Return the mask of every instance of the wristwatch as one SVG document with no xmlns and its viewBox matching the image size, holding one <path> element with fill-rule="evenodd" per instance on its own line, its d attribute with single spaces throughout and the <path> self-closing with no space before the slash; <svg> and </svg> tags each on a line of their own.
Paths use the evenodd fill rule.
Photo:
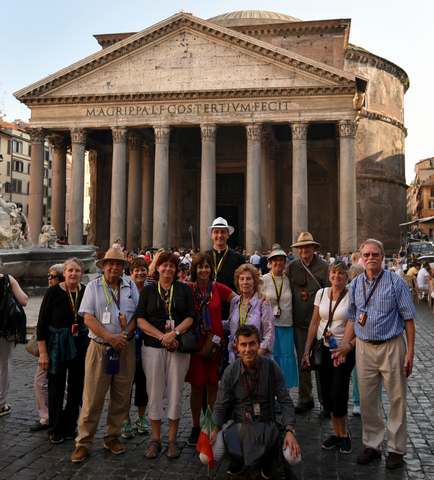
<svg viewBox="0 0 434 480">
<path fill-rule="evenodd" d="M 295 428 L 291 425 L 287 425 L 285 428 L 285 432 L 291 432 L 295 437 Z"/>
<path fill-rule="evenodd" d="M 175 330 L 176 337 L 179 337 L 181 334 L 179 330 L 175 329 L 174 332 Z"/>
</svg>

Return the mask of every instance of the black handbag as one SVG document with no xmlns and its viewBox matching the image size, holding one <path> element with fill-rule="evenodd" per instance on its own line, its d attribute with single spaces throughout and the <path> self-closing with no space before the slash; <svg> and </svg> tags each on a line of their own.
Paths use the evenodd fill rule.
<svg viewBox="0 0 434 480">
<path fill-rule="evenodd" d="M 194 332 L 192 328 L 186 332 L 180 335 L 177 340 L 179 344 L 177 351 L 181 353 L 195 353 L 199 351 L 198 341 Z"/>
<path fill-rule="evenodd" d="M 16 344 L 20 343 L 25 345 L 26 341 L 26 315 L 23 308 L 16 299 L 13 293 L 8 275 L 4 274 L 4 279 L 3 298 L 1 302 L 1 315 L 0 336 Z"/>
<path fill-rule="evenodd" d="M 322 337 L 320 340 L 314 339 L 314 343 L 313 341 L 309 354 L 309 358 L 310 368 L 312 370 L 318 370 L 320 367 L 322 363 L 322 358 L 323 342 Z"/>
</svg>

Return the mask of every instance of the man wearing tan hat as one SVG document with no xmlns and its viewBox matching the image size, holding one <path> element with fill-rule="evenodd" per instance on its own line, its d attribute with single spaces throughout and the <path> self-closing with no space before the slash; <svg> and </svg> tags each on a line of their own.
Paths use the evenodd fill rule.
<svg viewBox="0 0 434 480">
<path fill-rule="evenodd" d="M 306 412 L 314 407 L 314 403 L 312 393 L 312 388 L 311 371 L 301 370 L 301 362 L 304 351 L 309 324 L 312 317 L 315 295 L 318 290 L 329 285 L 328 274 L 328 264 L 321 259 L 314 251 L 320 244 L 314 240 L 312 234 L 308 232 L 302 232 L 295 243 L 290 247 L 296 249 L 299 258 L 292 261 L 288 267 L 288 275 L 291 284 L 293 307 L 293 317 L 295 340 L 295 344 L 298 358 L 299 370 L 299 400 L 296 409 L 296 413 L 302 413 Z"/>
<path fill-rule="evenodd" d="M 135 369 L 135 342 L 133 341 L 136 324 L 134 316 L 139 297 L 139 293 L 134 283 L 123 277 L 123 270 L 127 263 L 120 248 L 110 248 L 102 259 L 97 262 L 97 267 L 102 269 L 102 275 L 89 283 L 86 288 L 78 313 L 83 316 L 91 339 L 86 355 L 83 403 L 78 426 L 78 434 L 75 440 L 76 447 L 70 459 L 74 463 L 83 462 L 89 455 L 89 449 L 92 443 L 103 407 L 106 394 L 110 390 L 110 399 L 107 420 L 107 433 L 104 438 L 104 448 L 117 455 L 125 452 L 125 448 L 118 438 L 121 432 L 122 422 L 128 414 L 131 388 Z"/>
</svg>

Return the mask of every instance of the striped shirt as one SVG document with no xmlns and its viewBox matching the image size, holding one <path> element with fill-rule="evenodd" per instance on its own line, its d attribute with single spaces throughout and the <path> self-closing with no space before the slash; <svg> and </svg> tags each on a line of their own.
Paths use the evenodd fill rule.
<svg viewBox="0 0 434 480">
<path fill-rule="evenodd" d="M 365 341 L 384 341 L 403 334 L 406 320 L 414 319 L 416 312 L 408 286 L 399 276 L 392 272 L 385 270 L 368 304 L 365 309 L 365 291 L 367 300 L 376 279 L 368 280 L 365 273 L 358 276 L 352 281 L 349 287 L 350 300 L 349 311 L 349 320 L 354 322 L 355 333 L 358 338 Z M 360 325 L 359 320 L 360 316 L 364 311 L 368 315 L 364 326 Z"/>
</svg>

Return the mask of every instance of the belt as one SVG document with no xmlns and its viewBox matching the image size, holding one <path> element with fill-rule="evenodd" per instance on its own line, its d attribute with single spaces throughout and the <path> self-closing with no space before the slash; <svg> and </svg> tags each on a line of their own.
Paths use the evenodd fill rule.
<svg viewBox="0 0 434 480">
<path fill-rule="evenodd" d="M 92 338 L 91 339 L 92 341 L 99 345 L 107 347 L 110 347 L 111 345 L 107 343 L 97 341 L 96 339 Z"/>
<path fill-rule="evenodd" d="M 388 339 L 382 340 L 363 340 L 363 342 L 368 343 L 374 345 L 381 345 L 394 339 L 398 337 L 395 336 Z"/>
</svg>

